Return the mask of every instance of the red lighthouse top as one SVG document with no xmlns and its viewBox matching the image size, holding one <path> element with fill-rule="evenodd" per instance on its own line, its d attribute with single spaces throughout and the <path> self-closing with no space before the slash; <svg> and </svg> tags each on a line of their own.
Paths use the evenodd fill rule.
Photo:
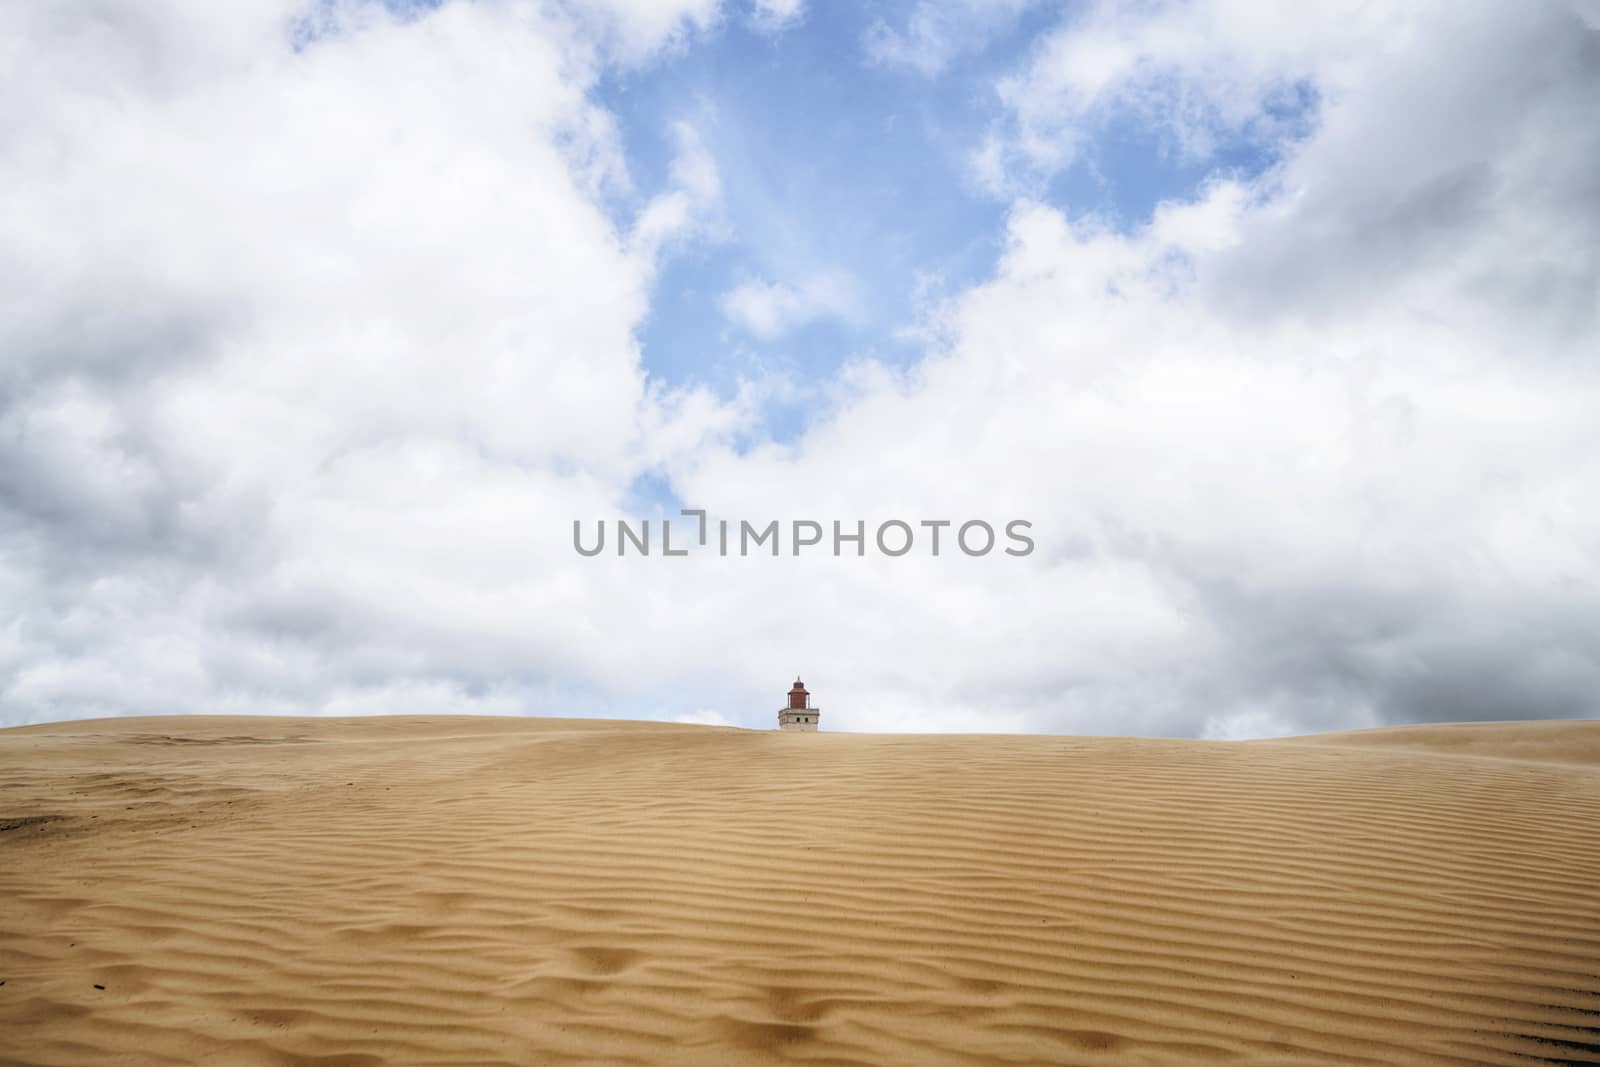
<svg viewBox="0 0 1600 1067">
<path fill-rule="evenodd" d="M 789 699 L 788 708 L 793 709 L 804 709 L 809 707 L 809 695 L 798 675 L 795 682 L 789 693 Z"/>
</svg>

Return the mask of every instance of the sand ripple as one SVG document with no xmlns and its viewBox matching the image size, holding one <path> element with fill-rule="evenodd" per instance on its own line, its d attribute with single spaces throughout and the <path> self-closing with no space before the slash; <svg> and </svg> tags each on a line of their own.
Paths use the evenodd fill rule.
<svg viewBox="0 0 1600 1067">
<path fill-rule="evenodd" d="M 434 1064 L 1511 1064 L 1600 1062 L 1600 722 L 1439 728 L 1243 744 L 1079 738 L 799 735 L 634 723 L 413 717 L 353 720 L 217 718 L 102 721 L 0 731 L 0 1064 Z"/>
</svg>

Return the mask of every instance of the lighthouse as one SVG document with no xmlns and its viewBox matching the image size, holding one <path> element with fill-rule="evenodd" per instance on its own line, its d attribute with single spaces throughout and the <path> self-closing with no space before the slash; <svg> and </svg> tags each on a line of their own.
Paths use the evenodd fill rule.
<svg viewBox="0 0 1600 1067">
<path fill-rule="evenodd" d="M 818 723 L 821 708 L 811 707 L 809 694 L 798 676 L 789 692 L 787 706 L 778 711 L 779 730 L 785 731 L 814 732 L 818 730 Z"/>
</svg>

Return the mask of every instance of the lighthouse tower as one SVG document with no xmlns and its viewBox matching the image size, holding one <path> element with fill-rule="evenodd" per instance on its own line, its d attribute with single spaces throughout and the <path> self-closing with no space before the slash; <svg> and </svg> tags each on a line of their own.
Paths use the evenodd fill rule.
<svg viewBox="0 0 1600 1067">
<path fill-rule="evenodd" d="M 809 694 L 798 676 L 793 686 L 789 692 L 787 706 L 778 711 L 779 729 L 784 731 L 817 732 L 820 708 L 811 707 Z"/>
</svg>

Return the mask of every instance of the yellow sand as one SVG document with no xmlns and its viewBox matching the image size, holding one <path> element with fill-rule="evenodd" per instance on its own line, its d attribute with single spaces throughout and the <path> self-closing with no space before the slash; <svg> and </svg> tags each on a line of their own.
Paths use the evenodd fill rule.
<svg viewBox="0 0 1600 1067">
<path fill-rule="evenodd" d="M 218 717 L 100 721 L 0 730 L 0 1064 L 58 1064 L 848 1064 L 1512 1064 L 1600 1061 L 1600 722 L 1431 727 L 1246 744 L 1057 737 L 805 735 L 641 723 L 435 717 L 335 720 Z"/>
</svg>

